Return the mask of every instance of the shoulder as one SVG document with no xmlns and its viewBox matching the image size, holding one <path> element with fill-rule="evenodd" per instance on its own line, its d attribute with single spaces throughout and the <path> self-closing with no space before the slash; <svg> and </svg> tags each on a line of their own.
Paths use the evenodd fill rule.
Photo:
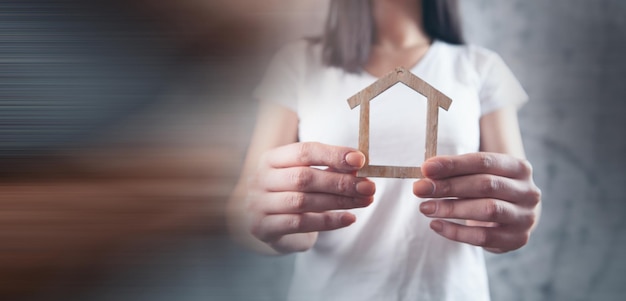
<svg viewBox="0 0 626 301">
<path fill-rule="evenodd" d="M 310 83 L 315 81 L 310 79 L 314 76 L 318 76 L 321 65 L 321 45 L 312 41 L 306 40 L 298 40 L 285 45 L 278 50 L 269 64 L 263 77 L 260 83 L 254 91 L 255 96 L 262 100 L 270 100 L 285 106 L 293 111 L 297 111 L 297 102 L 309 87 Z"/>
<path fill-rule="evenodd" d="M 502 58 L 495 52 L 484 47 L 472 44 L 456 45 L 445 43 L 446 42 L 436 41 L 444 54 L 450 56 L 450 58 L 457 60 L 457 62 L 468 64 L 479 70 L 483 69 L 502 60 Z"/>
<path fill-rule="evenodd" d="M 321 43 L 315 41 L 310 39 L 301 39 L 299 40 L 293 41 L 283 46 L 276 54 L 274 58 L 275 61 L 280 61 L 298 69 L 306 67 L 306 65 L 317 64 L 321 64 Z"/>
<path fill-rule="evenodd" d="M 475 87 L 481 102 L 481 115 L 485 114 L 507 105 L 514 105 L 518 107 L 528 100 L 528 96 L 518 80 L 511 70 L 500 56 L 493 51 L 476 45 L 452 45 L 440 42 L 442 58 L 452 62 L 454 70 L 459 78 L 471 84 Z"/>
<path fill-rule="evenodd" d="M 451 44 L 441 41 L 437 40 L 436 43 L 437 47 L 440 49 L 440 53 L 451 56 L 464 59 L 476 63 L 483 63 L 498 58 L 499 56 L 497 53 L 491 50 L 484 47 L 473 44 L 463 44 L 459 45 L 455 44 Z"/>
<path fill-rule="evenodd" d="M 454 62 L 458 66 L 462 66 L 470 69 L 480 75 L 486 73 L 495 65 L 503 63 L 501 57 L 496 52 L 478 45 L 470 44 L 459 45 L 449 44 L 441 41 L 437 41 L 438 46 L 441 54 L 449 60 Z"/>
</svg>

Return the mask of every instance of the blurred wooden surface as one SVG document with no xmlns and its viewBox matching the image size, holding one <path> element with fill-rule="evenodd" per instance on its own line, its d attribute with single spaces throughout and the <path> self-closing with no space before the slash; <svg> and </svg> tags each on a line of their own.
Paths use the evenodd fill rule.
<svg viewBox="0 0 626 301">
<path fill-rule="evenodd" d="M 61 282 L 79 288 L 102 270 L 102 265 L 119 250 L 153 246 L 155 241 L 167 244 L 169 237 L 222 235 L 224 231 L 223 210 L 225 200 L 235 182 L 253 121 L 251 91 L 262 75 L 269 58 L 285 41 L 302 36 L 301 29 L 311 35 L 317 31 L 314 21 L 325 16 L 325 11 L 310 12 L 322 2 L 284 0 L 265 2 L 246 0 L 224 1 L 76 1 L 47 2 L 37 1 L 8 3 L 7 18 L 0 21 L 15 39 L 9 41 L 7 56 L 31 59 L 15 65 L 22 73 L 9 68 L 1 74 L 17 83 L 15 90 L 9 83 L 0 90 L 12 104 L 2 124 L 5 135 L 0 137 L 0 161 L 0 300 L 12 300 L 58 290 Z M 89 57 L 92 63 L 77 71 L 72 62 Z M 51 59 L 59 64 L 40 64 Z M 10 146 L 7 157 L 1 152 Z"/>
<path fill-rule="evenodd" d="M 81 277 L 118 249 L 150 240 L 171 236 L 194 235 L 218 235 L 224 233 L 223 206 L 238 173 L 238 152 L 210 149 L 184 150 L 149 150 L 141 149 L 91 152 L 71 157 L 41 158 L 33 160 L 12 178 L 4 172 L 4 178 L 0 183 L 0 277 L 0 296 L 10 296 L 15 298 L 51 288 L 59 281 L 71 281 L 66 278 Z"/>
</svg>

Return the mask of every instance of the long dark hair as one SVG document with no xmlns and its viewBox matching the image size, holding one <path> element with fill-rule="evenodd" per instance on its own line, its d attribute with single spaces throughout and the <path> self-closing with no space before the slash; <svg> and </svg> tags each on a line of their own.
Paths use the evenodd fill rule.
<svg viewBox="0 0 626 301">
<path fill-rule="evenodd" d="M 367 61 L 376 35 L 372 6 L 372 0 L 331 0 L 324 34 L 322 38 L 323 50 L 323 60 L 326 65 L 339 67 L 348 72 L 359 73 Z M 424 27 L 430 38 L 453 44 L 460 44 L 464 43 L 457 0 L 422 0 L 422 7 Z"/>
</svg>

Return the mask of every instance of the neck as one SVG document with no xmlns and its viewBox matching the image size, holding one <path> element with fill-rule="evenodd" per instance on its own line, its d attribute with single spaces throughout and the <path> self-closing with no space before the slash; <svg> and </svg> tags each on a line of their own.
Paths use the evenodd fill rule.
<svg viewBox="0 0 626 301">
<path fill-rule="evenodd" d="M 421 1 L 413 0 L 373 0 L 373 11 L 376 27 L 376 39 L 372 46 L 369 58 L 365 66 L 365 70 L 371 74 L 378 77 L 382 76 L 397 66 L 403 66 L 409 68 L 418 63 L 429 48 L 431 41 L 424 29 L 422 16 Z"/>
<path fill-rule="evenodd" d="M 411 0 L 373 0 L 373 13 L 376 26 L 376 40 L 374 46 L 385 49 L 394 50 L 398 50 L 429 45 L 431 41 L 424 29 L 421 6 L 421 1 Z"/>
</svg>

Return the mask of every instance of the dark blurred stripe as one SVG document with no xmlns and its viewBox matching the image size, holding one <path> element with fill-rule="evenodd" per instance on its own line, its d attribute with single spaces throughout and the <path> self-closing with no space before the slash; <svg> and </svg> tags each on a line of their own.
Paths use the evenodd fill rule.
<svg viewBox="0 0 626 301">
<path fill-rule="evenodd" d="M 89 4 L 85 1 L 4 1 L 0 5 L 0 156 L 12 156 L 66 148 L 73 143 L 88 139 L 94 131 L 123 117 L 154 101 L 168 78 L 169 71 L 176 62 L 171 46 L 159 33 L 122 10 L 116 11 L 113 5 Z"/>
</svg>

